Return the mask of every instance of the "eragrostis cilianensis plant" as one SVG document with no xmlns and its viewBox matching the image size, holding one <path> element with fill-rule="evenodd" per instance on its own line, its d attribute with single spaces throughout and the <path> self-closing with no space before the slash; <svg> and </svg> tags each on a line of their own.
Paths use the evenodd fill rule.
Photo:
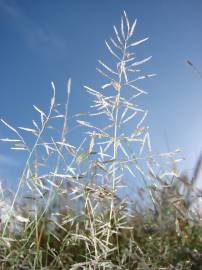
<svg viewBox="0 0 202 270">
<path fill-rule="evenodd" d="M 87 219 L 89 219 L 89 229 L 92 234 L 89 242 L 93 244 L 94 250 L 94 260 L 99 261 L 101 257 L 106 258 L 114 251 L 114 246 L 112 242 L 116 242 L 117 255 L 120 255 L 119 246 L 119 234 L 120 230 L 130 230 L 127 224 L 127 215 L 129 214 L 126 199 L 121 199 L 118 195 L 119 189 L 123 187 L 123 178 L 126 177 L 126 171 L 132 175 L 133 182 L 139 172 L 144 179 L 144 174 L 139 165 L 139 160 L 146 144 L 151 153 L 151 149 L 148 128 L 143 125 L 148 112 L 133 102 L 142 94 L 147 94 L 145 91 L 136 86 L 136 82 L 155 76 L 155 74 L 141 74 L 140 66 L 151 59 L 151 56 L 138 61 L 134 51 L 135 47 L 148 40 L 148 37 L 135 42 L 133 36 L 137 21 L 130 25 L 128 18 L 124 11 L 121 21 L 120 31 L 114 26 L 115 37 L 105 42 L 107 49 L 115 61 L 114 68 L 99 60 L 100 67 L 96 69 L 106 80 L 105 84 L 101 86 L 100 92 L 86 85 L 87 92 L 94 97 L 94 103 L 91 107 L 97 111 L 89 113 L 89 117 L 103 117 L 104 126 L 100 127 L 95 125 L 90 121 L 76 120 L 80 125 L 87 128 L 86 134 L 90 136 L 90 143 L 87 151 L 80 156 L 76 162 L 80 162 L 92 153 L 94 157 L 90 160 L 87 171 L 82 174 L 87 176 L 87 182 L 89 183 L 85 188 L 86 195 L 85 202 Z M 106 217 L 100 218 L 100 211 L 105 213 Z M 79 192 L 83 195 L 83 189 Z M 93 185 L 90 185 L 90 180 Z M 101 185 L 96 184 L 101 182 Z M 99 239 L 96 238 L 99 234 Z M 91 173 L 89 171 L 90 167 Z"/>
<path fill-rule="evenodd" d="M 73 270 L 96 269 L 163 269 L 171 269 L 173 258 L 178 258 L 178 251 L 174 252 L 178 243 L 182 249 L 187 240 L 191 248 L 196 239 L 189 227 L 184 230 L 180 228 L 188 224 L 186 213 L 181 210 L 185 208 L 180 194 L 170 179 L 178 180 L 178 174 L 176 168 L 169 170 L 160 170 L 156 174 L 153 164 L 160 165 L 152 159 L 149 132 L 145 122 L 148 112 L 136 104 L 137 98 L 148 93 L 139 87 L 138 83 L 156 75 L 142 73 L 140 67 L 152 58 L 138 59 L 135 53 L 135 48 L 148 40 L 148 37 L 137 41 L 134 38 L 137 20 L 130 24 L 127 15 L 123 12 L 120 28 L 114 27 L 114 37 L 105 43 L 113 61 L 110 65 L 100 60 L 98 71 L 106 81 L 100 88 L 84 87 L 93 98 L 92 111 L 87 115 L 79 114 L 73 117 L 77 122 L 77 127 L 85 128 L 85 135 L 78 148 L 68 143 L 70 134 L 68 110 L 71 87 L 71 79 L 67 83 L 67 101 L 64 109 L 64 113 L 60 113 L 60 106 L 56 103 L 54 82 L 52 83 L 53 95 L 48 113 L 35 106 L 34 107 L 40 117 L 39 121 L 33 120 L 31 128 L 14 128 L 4 120 L 1 121 L 18 137 L 14 138 L 5 138 L 1 140 L 13 144 L 11 149 L 24 151 L 28 154 L 25 166 L 19 179 L 19 183 L 9 208 L 1 189 L 1 206 L 4 205 L 7 213 L 2 220 L 1 229 L 2 235 L 0 239 L 0 262 L 3 269 L 69 269 Z M 124 190 L 139 183 L 141 179 L 151 199 L 153 206 L 149 209 L 145 209 L 141 212 L 133 211 L 130 197 L 125 196 Z M 22 135 L 21 131 L 31 133 L 34 137 L 34 141 L 31 147 Z M 144 172 L 146 166 L 141 166 L 143 162 L 149 166 L 150 180 Z M 174 153 L 168 153 L 161 155 L 172 158 L 175 164 Z M 148 152 L 149 159 L 143 156 L 145 148 Z M 195 232 L 201 231 L 200 227 L 195 227 Z M 187 262 L 179 265 L 185 269 Z M 185 257 L 187 261 L 190 255 L 190 250 Z M 61 134 L 57 134 L 61 124 Z M 151 178 L 155 182 L 150 185 Z"/>
<path fill-rule="evenodd" d="M 84 242 L 85 250 L 85 263 L 80 263 L 79 266 L 106 267 L 114 266 L 112 262 L 107 260 L 112 254 L 120 255 L 119 232 L 132 230 L 127 224 L 128 214 L 128 201 L 121 198 L 119 189 L 123 187 L 123 179 L 126 171 L 136 178 L 138 172 L 143 175 L 139 162 L 146 143 L 150 152 L 151 150 L 148 129 L 143 124 L 148 112 L 133 102 L 140 96 L 147 93 L 136 85 L 138 81 L 152 77 L 155 74 L 141 74 L 140 66 L 152 58 L 148 57 L 142 60 L 138 60 L 134 51 L 135 47 L 148 40 L 148 37 L 135 42 L 133 38 L 137 20 L 130 25 L 126 12 L 122 14 L 120 32 L 114 25 L 115 37 L 105 42 L 109 52 L 116 62 L 115 67 L 111 68 L 101 60 L 98 61 L 100 66 L 97 70 L 107 80 L 99 92 L 85 85 L 88 93 L 94 97 L 94 103 L 91 107 L 96 110 L 87 116 L 92 117 L 103 117 L 103 123 L 108 123 L 103 127 L 96 126 L 90 122 L 77 120 L 78 124 L 87 128 L 86 137 L 77 149 L 67 142 L 68 120 L 68 106 L 70 93 L 71 81 L 68 82 L 67 101 L 64 114 L 59 113 L 55 98 L 55 86 L 52 82 L 53 94 L 48 114 L 44 112 L 36 106 L 33 106 L 40 116 L 40 123 L 34 120 L 32 121 L 33 127 L 29 128 L 19 127 L 18 129 L 32 134 L 36 138 L 31 149 L 18 130 L 14 128 L 5 121 L 1 120 L 7 127 L 17 135 L 15 139 L 6 138 L 1 141 L 14 143 L 13 150 L 22 150 L 28 152 L 28 157 L 19 180 L 18 187 L 13 199 L 5 221 L 2 235 L 5 239 L 13 218 L 24 224 L 29 232 L 24 242 L 24 248 L 28 243 L 34 232 L 38 235 L 37 226 L 50 209 L 53 215 L 54 206 L 61 207 L 66 207 L 65 203 L 70 195 L 71 200 L 81 201 L 81 207 L 75 211 L 84 223 L 83 234 L 78 229 L 70 235 L 74 242 Z M 23 217 L 23 213 L 19 213 L 15 210 L 19 195 L 24 193 L 24 184 L 32 194 L 24 197 L 34 199 L 34 218 L 32 225 L 27 225 L 33 214 Z M 63 125 L 60 140 L 53 139 L 52 133 L 48 137 L 46 133 L 51 121 L 63 117 Z M 51 219 L 56 227 L 65 229 L 58 223 L 61 218 L 60 214 L 55 213 L 56 218 Z M 49 170 L 47 164 L 54 159 L 55 165 Z M 90 138 L 89 147 L 85 147 L 86 138 Z M 78 216 L 68 218 L 70 223 Z M 120 267 L 124 264 L 124 260 L 119 262 Z M 41 160 L 35 158 L 40 155 L 42 156 Z M 62 195 L 65 199 L 61 202 Z M 28 207 L 33 208 L 33 204 Z M 29 209 L 32 214 L 33 209 Z"/>
</svg>

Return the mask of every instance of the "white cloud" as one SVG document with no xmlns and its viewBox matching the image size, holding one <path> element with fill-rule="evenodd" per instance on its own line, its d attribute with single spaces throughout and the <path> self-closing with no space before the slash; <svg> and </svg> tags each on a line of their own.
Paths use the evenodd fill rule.
<svg viewBox="0 0 202 270">
<path fill-rule="evenodd" d="M 6 13 L 11 16 L 16 18 L 21 16 L 21 13 L 19 8 L 17 7 L 19 6 L 17 6 L 12 3 L 12 5 L 8 3 L 10 2 L 8 1 L 0 0 L 0 8 Z"/>
<path fill-rule="evenodd" d="M 65 49 L 66 45 L 65 41 L 55 33 L 51 31 L 45 30 L 41 27 L 40 28 L 35 26 L 32 30 L 26 33 L 26 41 L 30 48 L 35 49 L 59 49 L 57 50 Z"/>
<path fill-rule="evenodd" d="M 25 41 L 27 45 L 30 49 L 34 49 L 40 50 L 38 49 L 53 50 L 51 49 L 61 50 L 65 49 L 66 45 L 66 43 L 64 39 L 51 29 L 47 29 L 47 27 L 38 24 L 29 18 L 21 7 L 15 3 L 10 1 L 0 0 L 0 9 L 14 20 L 16 21 L 14 27 L 22 34 Z"/>
</svg>

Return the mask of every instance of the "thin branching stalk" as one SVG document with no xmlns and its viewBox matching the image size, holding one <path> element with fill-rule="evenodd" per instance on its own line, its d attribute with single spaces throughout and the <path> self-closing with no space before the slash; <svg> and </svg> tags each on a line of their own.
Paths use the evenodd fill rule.
<svg viewBox="0 0 202 270">
<path fill-rule="evenodd" d="M 111 37 L 110 42 L 106 41 L 106 45 L 109 52 L 116 61 L 116 69 L 111 68 L 109 65 L 100 60 L 98 61 L 102 68 L 97 68 L 98 72 L 108 80 L 105 84 L 100 88 L 107 92 L 110 87 L 116 94 L 111 96 L 107 96 L 96 90 L 90 87 L 86 86 L 87 92 L 95 98 L 94 103 L 91 107 L 96 109 L 98 113 L 90 113 L 89 116 L 94 117 L 101 115 L 108 118 L 109 123 L 106 127 L 101 128 L 89 122 L 79 120 L 78 124 L 94 131 L 88 133 L 92 139 L 96 140 L 100 150 L 97 154 L 101 156 L 96 163 L 103 170 L 107 172 L 104 174 L 94 173 L 95 181 L 101 177 L 103 182 L 104 177 L 108 179 L 107 189 L 111 190 L 108 198 L 110 205 L 106 238 L 106 245 L 109 249 L 114 234 L 117 242 L 117 251 L 119 254 L 118 231 L 120 225 L 118 221 L 117 211 L 122 204 L 117 205 L 117 192 L 119 188 L 122 176 L 119 170 L 127 170 L 134 178 L 135 174 L 134 169 L 130 169 L 135 165 L 138 172 L 142 173 L 137 161 L 147 144 L 148 150 L 151 151 L 149 135 L 147 128 L 142 126 L 148 113 L 148 112 L 133 103 L 133 99 L 147 93 L 134 84 L 138 81 L 155 76 L 155 74 L 151 74 L 139 75 L 139 66 L 150 60 L 151 56 L 137 62 L 134 52 L 131 51 L 132 48 L 148 40 L 148 37 L 135 42 L 131 41 L 136 26 L 137 20 L 130 26 L 127 15 L 124 11 L 121 21 L 121 26 L 120 31 L 114 26 L 116 40 Z M 130 150 L 133 148 L 128 146 L 133 143 L 140 143 L 139 153 Z M 125 135 L 130 122 L 135 128 L 130 134 Z M 133 91 L 132 95 L 126 98 L 125 91 Z M 122 215 L 126 220 L 126 212 Z M 138 76 L 134 79 L 133 74 Z M 134 119 L 138 116 L 139 120 Z"/>
<path fill-rule="evenodd" d="M 33 155 L 43 133 L 49 121 L 53 111 L 55 104 L 55 87 L 53 83 L 52 82 L 53 93 L 53 97 L 52 97 L 49 111 L 48 115 L 42 123 L 42 125 L 41 130 L 40 130 L 33 146 L 26 161 L 25 166 L 21 175 L 18 186 L 13 199 L 9 212 L 10 212 L 4 226 L 2 237 L 5 235 L 8 223 L 10 218 L 10 214 L 12 213 L 15 203 L 21 188 L 22 183 L 24 179 L 27 169 L 29 166 L 30 161 Z"/>
</svg>

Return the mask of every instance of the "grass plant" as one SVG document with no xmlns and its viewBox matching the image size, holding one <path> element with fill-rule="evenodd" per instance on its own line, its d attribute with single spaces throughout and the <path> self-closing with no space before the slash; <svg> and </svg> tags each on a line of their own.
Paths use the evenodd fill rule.
<svg viewBox="0 0 202 270">
<path fill-rule="evenodd" d="M 93 97 L 91 112 L 85 115 L 76 116 L 76 124 L 83 129 L 83 138 L 77 147 L 69 143 L 69 120 L 68 109 L 71 92 L 71 79 L 67 85 L 67 101 L 62 114 L 56 100 L 55 83 L 51 83 L 53 91 L 49 109 L 47 113 L 34 106 L 39 116 L 39 121 L 33 120 L 31 128 L 20 127 L 16 129 L 2 119 L 2 123 L 14 133 L 15 137 L 1 139 L 1 141 L 11 144 L 11 149 L 26 152 L 27 158 L 20 176 L 17 189 L 10 203 L 5 197 L 3 188 L 1 194 L 0 263 L 1 269 L 67 269 L 71 270 L 144 269 L 202 269 L 202 228 L 200 210 L 192 208 L 193 200 L 201 196 L 200 190 L 195 189 L 195 183 L 201 168 L 201 157 L 198 162 L 192 179 L 179 174 L 176 165 L 179 159 L 175 158 L 176 152 L 161 154 L 161 157 L 166 157 L 171 161 L 170 166 L 161 166 L 153 156 L 148 128 L 145 123 L 148 111 L 138 105 L 138 99 L 148 93 L 139 86 L 140 81 L 156 76 L 153 74 L 143 73 L 139 68 L 152 58 L 150 57 L 138 60 L 134 50 L 137 46 L 147 41 L 147 37 L 137 41 L 134 37 L 137 21 L 129 22 L 126 12 L 122 13 L 120 29 L 114 26 L 114 37 L 104 43 L 113 59 L 112 66 L 100 60 L 98 71 L 107 81 L 100 87 L 96 88 L 85 86 L 87 93 Z M 30 133 L 34 138 L 32 143 L 23 136 L 22 132 Z M 135 195 L 131 190 L 131 186 L 135 187 Z M 58 137 L 59 126 L 61 131 Z"/>
</svg>

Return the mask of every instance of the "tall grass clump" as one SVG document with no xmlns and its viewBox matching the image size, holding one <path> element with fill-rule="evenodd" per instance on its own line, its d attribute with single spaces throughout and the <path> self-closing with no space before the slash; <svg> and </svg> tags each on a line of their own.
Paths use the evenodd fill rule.
<svg viewBox="0 0 202 270">
<path fill-rule="evenodd" d="M 149 39 L 145 38 L 136 41 L 134 37 L 137 21 L 129 22 L 126 12 L 122 13 L 120 29 L 114 26 L 114 37 L 105 42 L 109 54 L 112 60 L 105 62 L 100 59 L 97 70 L 105 81 L 100 87 L 84 87 L 93 100 L 89 114 L 80 114 L 70 117 L 68 111 L 71 89 L 71 79 L 67 85 L 67 100 L 62 112 L 56 101 L 55 84 L 51 83 L 53 92 L 48 113 L 34 105 L 35 110 L 39 116 L 39 120 L 32 120 L 32 127 L 27 128 L 23 127 L 14 128 L 3 119 L 1 121 L 14 133 L 15 137 L 0 139 L 12 145 L 11 149 L 26 152 L 26 162 L 19 179 L 17 190 L 11 198 L 7 199 L 4 188 L 1 191 L 1 216 L 0 261 L 1 269 L 101 269 L 200 269 L 202 242 L 201 236 L 202 229 L 199 211 L 191 211 L 192 198 L 200 196 L 200 192 L 194 188 L 195 180 L 180 175 L 176 165 L 179 159 L 175 157 L 176 152 L 161 154 L 162 157 L 167 157 L 172 161 L 169 168 L 165 161 L 162 166 L 152 155 L 148 128 L 146 124 L 147 110 L 137 105 L 139 98 L 148 93 L 139 86 L 140 81 L 156 76 L 154 74 L 142 73 L 140 67 L 152 58 L 137 59 L 135 48 Z M 77 146 L 71 144 L 69 122 L 76 118 L 76 126 L 82 129 L 83 137 Z M 197 178 L 200 169 L 198 164 L 193 177 Z M 26 132 L 33 137 L 25 137 L 22 132 Z"/>
</svg>

